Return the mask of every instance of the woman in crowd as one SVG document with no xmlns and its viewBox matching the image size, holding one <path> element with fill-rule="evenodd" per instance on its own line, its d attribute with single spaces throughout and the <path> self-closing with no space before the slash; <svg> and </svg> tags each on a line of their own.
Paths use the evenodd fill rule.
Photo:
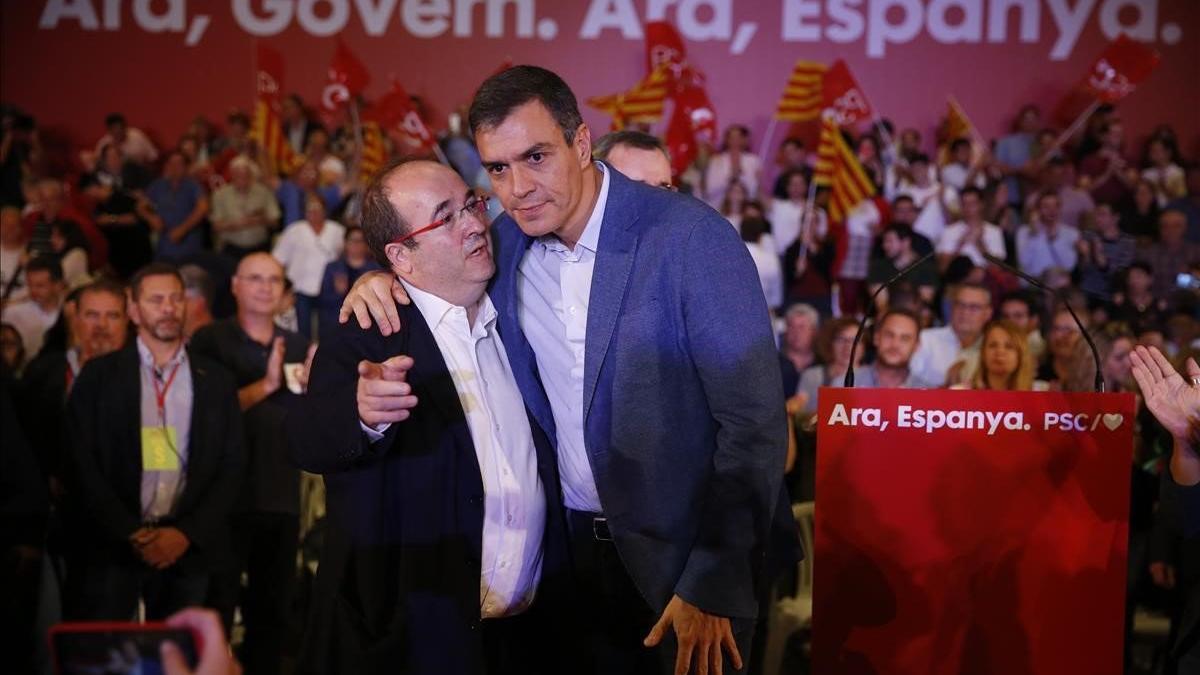
<svg viewBox="0 0 1200 675">
<path fill-rule="evenodd" d="M 145 217 L 148 204 L 140 200 L 127 183 L 124 162 L 116 145 L 108 144 L 101 150 L 95 171 L 82 179 L 80 187 L 95 203 L 93 218 L 104 234 L 109 246 L 111 264 L 119 279 L 127 279 L 138 269 L 150 262 L 152 255 L 148 228 Z"/>
<path fill-rule="evenodd" d="M 1134 188 L 1132 196 L 1125 206 L 1120 219 L 1121 228 L 1141 241 L 1149 241 L 1157 238 L 1158 220 L 1160 212 L 1154 185 L 1146 180 L 1139 180 Z"/>
<path fill-rule="evenodd" d="M 748 198 L 758 196 L 762 170 L 761 161 L 757 155 L 750 151 L 750 137 L 748 128 L 741 125 L 732 125 L 726 128 L 722 151 L 711 157 L 706 168 L 705 175 L 706 201 L 713 205 L 718 205 L 732 185 L 739 184 L 744 188 Z"/>
<path fill-rule="evenodd" d="M 783 278 L 780 261 L 771 232 L 771 225 L 761 216 L 745 217 L 741 224 L 740 233 L 755 264 L 768 307 L 773 316 L 777 314 L 783 303 Z"/>
<path fill-rule="evenodd" d="M 1024 331 L 1012 322 L 1004 319 L 997 319 L 988 323 L 984 330 L 982 343 L 979 354 L 979 363 L 969 385 L 973 389 L 1008 391 L 1034 391 L 1047 389 L 1045 383 L 1034 379 L 1035 366 Z"/>
<path fill-rule="evenodd" d="M 1153 186 L 1158 207 L 1165 207 L 1169 202 L 1187 195 L 1184 170 L 1174 161 L 1174 153 L 1167 140 L 1161 137 L 1152 137 L 1148 142 L 1146 148 L 1145 167 L 1141 173 L 1141 179 Z"/>
<path fill-rule="evenodd" d="M 817 392 L 821 386 L 841 386 L 846 372 L 851 365 L 851 349 L 858 325 L 854 318 L 840 317 L 827 322 L 822 326 L 817 339 L 817 353 L 822 365 L 815 365 L 806 369 L 801 375 L 798 391 L 806 396 L 803 412 L 810 415 L 817 411 Z M 853 367 L 858 367 L 865 351 L 860 349 L 855 356 Z"/>
<path fill-rule="evenodd" d="M 745 187 L 739 182 L 734 182 L 729 185 L 720 204 L 720 212 L 731 224 L 735 229 L 740 231 L 741 221 L 743 216 L 742 212 L 746 203 L 749 199 L 749 195 Z"/>
<path fill-rule="evenodd" d="M 63 273 L 63 278 L 67 288 L 72 290 L 88 284 L 92 281 L 88 268 L 88 242 L 79 227 L 71 221 L 59 220 L 51 224 L 50 244 L 54 252 L 59 258 Z"/>
</svg>

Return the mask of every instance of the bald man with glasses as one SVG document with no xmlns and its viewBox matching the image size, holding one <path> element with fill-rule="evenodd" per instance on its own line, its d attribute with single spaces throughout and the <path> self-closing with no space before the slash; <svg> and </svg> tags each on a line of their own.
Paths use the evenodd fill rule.
<svg viewBox="0 0 1200 675">
<path fill-rule="evenodd" d="M 509 353 L 510 344 L 500 336 L 497 311 L 485 290 L 495 271 L 485 198 L 471 190 L 452 170 L 433 162 L 410 161 L 385 169 L 364 192 L 362 226 L 372 253 L 402 283 L 413 303 L 396 306 L 403 328 L 389 335 L 345 323 L 322 345 L 314 361 L 308 394 L 290 417 L 293 459 L 304 470 L 325 474 L 329 523 L 300 665 L 301 672 L 515 673 L 562 672 L 548 661 L 565 644 L 543 620 L 549 603 L 565 597 L 566 541 L 555 455 L 549 440 L 525 409 Z"/>
</svg>

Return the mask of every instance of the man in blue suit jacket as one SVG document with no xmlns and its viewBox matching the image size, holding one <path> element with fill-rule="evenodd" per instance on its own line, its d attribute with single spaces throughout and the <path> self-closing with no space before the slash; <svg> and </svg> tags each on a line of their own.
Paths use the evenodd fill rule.
<svg viewBox="0 0 1200 675">
<path fill-rule="evenodd" d="M 521 393 L 535 420 L 555 442 L 580 600 L 576 617 L 590 644 L 596 672 L 686 672 L 694 660 L 697 672 L 720 671 L 726 658 L 740 670 L 752 636 L 756 597 L 768 529 L 783 473 L 786 431 L 780 374 L 767 309 L 751 258 L 734 230 L 714 211 L 693 199 L 631 181 L 591 158 L 590 132 L 580 117 L 574 95 L 559 77 L 541 68 L 520 65 L 493 76 L 476 92 L 469 121 L 495 192 L 508 212 L 493 224 L 498 269 L 490 290 Z M 397 327 L 390 282 L 376 275 L 348 298 L 365 326 L 369 309 L 387 332 Z M 664 640 L 677 643 L 678 649 L 657 649 Z"/>
</svg>

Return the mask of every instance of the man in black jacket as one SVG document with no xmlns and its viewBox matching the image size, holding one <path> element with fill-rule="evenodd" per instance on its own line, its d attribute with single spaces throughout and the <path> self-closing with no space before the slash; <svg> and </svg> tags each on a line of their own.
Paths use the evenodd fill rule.
<svg viewBox="0 0 1200 675">
<path fill-rule="evenodd" d="M 484 289 L 494 272 L 484 202 L 453 171 L 435 163 L 417 161 L 386 170 L 364 193 L 363 224 L 371 249 L 404 283 L 414 304 L 398 307 L 404 328 L 389 336 L 343 324 L 316 354 L 307 396 L 289 418 L 292 456 L 303 469 L 325 474 L 329 525 L 308 624 L 302 670 L 323 673 L 449 673 L 570 672 L 551 664 L 555 651 L 566 651 L 560 623 L 543 622 L 551 603 L 562 601 L 566 545 L 554 451 L 524 407 L 494 307 Z M 396 395 L 421 401 L 410 411 L 391 405 Z"/>
<path fill-rule="evenodd" d="M 66 446 L 73 506 L 71 562 L 66 597 L 67 617 L 76 619 L 133 620 L 141 598 L 148 619 L 160 619 L 185 606 L 203 603 L 214 555 L 227 546 L 227 517 L 239 490 L 243 462 L 240 421 L 232 379 L 219 365 L 186 351 L 182 336 L 184 311 L 183 283 L 176 269 L 168 265 L 152 264 L 139 271 L 130 283 L 129 314 L 139 329 L 133 345 L 89 362 L 76 379 L 68 404 Z"/>
</svg>

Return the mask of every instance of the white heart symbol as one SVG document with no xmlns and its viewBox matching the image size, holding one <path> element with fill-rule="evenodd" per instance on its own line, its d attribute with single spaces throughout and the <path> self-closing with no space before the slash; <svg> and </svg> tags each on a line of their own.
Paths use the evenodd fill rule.
<svg viewBox="0 0 1200 675">
<path fill-rule="evenodd" d="M 1111 431 L 1119 427 L 1123 422 L 1123 415 L 1119 414 L 1105 414 L 1102 418 L 1103 424 Z"/>
</svg>

